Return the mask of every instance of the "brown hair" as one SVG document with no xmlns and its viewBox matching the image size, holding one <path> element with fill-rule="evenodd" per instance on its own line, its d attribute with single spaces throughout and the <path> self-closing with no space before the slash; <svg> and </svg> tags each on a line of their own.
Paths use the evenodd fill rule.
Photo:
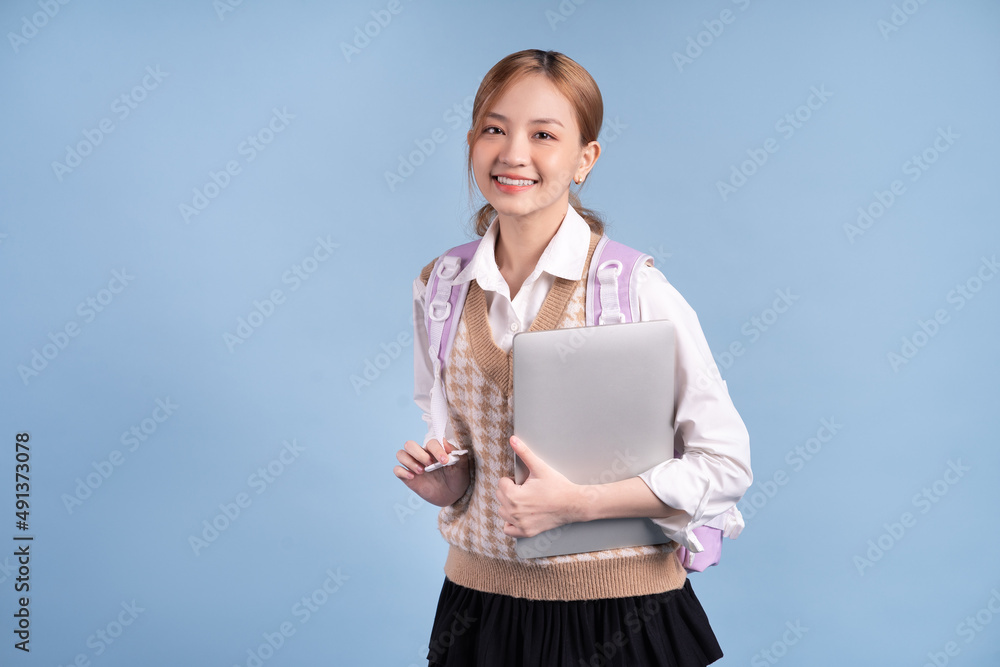
<svg viewBox="0 0 1000 667">
<path fill-rule="evenodd" d="M 494 65 L 484 78 L 475 96 L 470 133 L 471 140 L 467 148 L 467 165 L 470 200 L 474 193 L 474 178 L 472 162 L 472 147 L 481 136 L 481 132 L 485 125 L 485 117 L 495 102 L 515 83 L 527 75 L 544 74 L 570 102 L 574 109 L 580 130 L 581 146 L 597 139 L 603 122 L 603 100 L 597 84 L 586 70 L 570 58 L 559 52 L 530 49 L 517 52 L 507 56 Z M 599 214 L 582 206 L 577 194 L 571 189 L 569 193 L 569 203 L 586 220 L 592 231 L 599 234 L 603 233 L 605 223 Z M 496 212 L 492 205 L 487 203 L 476 212 L 473 218 L 476 235 L 483 236 Z"/>
</svg>

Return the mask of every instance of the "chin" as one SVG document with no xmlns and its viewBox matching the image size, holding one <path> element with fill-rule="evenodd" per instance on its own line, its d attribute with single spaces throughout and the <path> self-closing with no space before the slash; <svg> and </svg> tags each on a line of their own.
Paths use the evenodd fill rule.
<svg viewBox="0 0 1000 667">
<path fill-rule="evenodd" d="M 540 210 L 536 207 L 528 206 L 515 207 L 517 206 L 504 206 L 497 208 L 494 204 L 494 209 L 500 214 L 509 217 L 517 216 L 518 217 L 532 214 Z"/>
</svg>

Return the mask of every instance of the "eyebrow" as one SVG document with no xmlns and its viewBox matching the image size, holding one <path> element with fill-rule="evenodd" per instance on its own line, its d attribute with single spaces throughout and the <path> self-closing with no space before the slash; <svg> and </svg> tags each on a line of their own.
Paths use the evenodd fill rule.
<svg viewBox="0 0 1000 667">
<path fill-rule="evenodd" d="M 562 123 L 556 119 L 552 118 L 540 118 L 529 121 L 529 124 L 552 124 L 564 127 Z M 503 122 L 508 122 L 509 120 L 503 115 L 491 112 L 485 117 L 490 118 L 494 118 Z"/>
</svg>

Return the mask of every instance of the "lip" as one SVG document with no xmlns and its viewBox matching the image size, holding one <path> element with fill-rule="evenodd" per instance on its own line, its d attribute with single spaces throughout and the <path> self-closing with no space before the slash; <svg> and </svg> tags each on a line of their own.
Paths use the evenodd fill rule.
<svg viewBox="0 0 1000 667">
<path fill-rule="evenodd" d="M 491 181 L 496 189 L 503 193 L 512 194 L 523 192 L 537 184 L 537 179 L 531 179 L 520 176 L 505 174 L 495 174 L 491 176 Z M 509 185 L 500 183 L 497 178 L 502 177 L 518 180 L 530 180 L 535 182 L 528 185 L 520 186 Z"/>
</svg>

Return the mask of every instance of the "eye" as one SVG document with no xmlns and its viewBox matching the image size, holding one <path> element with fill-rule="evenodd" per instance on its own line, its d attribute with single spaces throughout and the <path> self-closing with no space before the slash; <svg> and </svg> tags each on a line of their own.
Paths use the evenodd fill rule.
<svg viewBox="0 0 1000 667">
<path fill-rule="evenodd" d="M 543 131 L 539 131 L 541 132 L 536 133 L 536 136 L 543 139 L 554 139 L 554 137 L 548 133 Z"/>
<path fill-rule="evenodd" d="M 488 134 L 502 134 L 502 130 L 495 126 L 488 126 L 484 128 L 483 133 Z M 493 132 L 494 129 L 497 132 Z"/>
</svg>

